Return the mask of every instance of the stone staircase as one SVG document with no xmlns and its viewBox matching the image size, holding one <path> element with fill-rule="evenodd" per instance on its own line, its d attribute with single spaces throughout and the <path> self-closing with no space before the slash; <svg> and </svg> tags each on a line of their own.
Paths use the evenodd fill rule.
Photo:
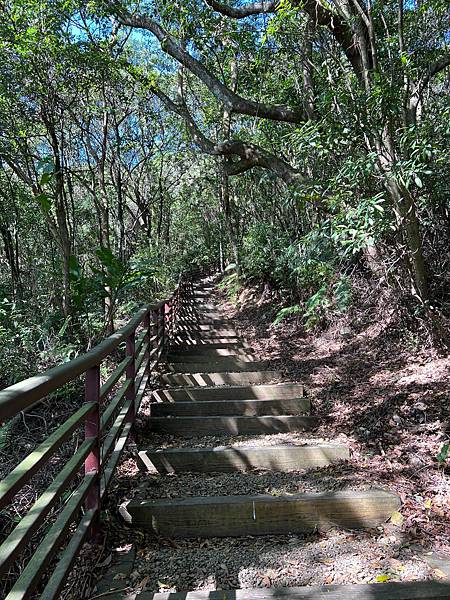
<svg viewBox="0 0 450 600">
<path fill-rule="evenodd" d="M 167 372 L 160 377 L 162 387 L 154 392 L 150 421 L 151 433 L 174 436 L 182 442 L 176 447 L 158 449 L 142 448 L 139 452 L 140 467 L 161 478 L 180 473 L 196 473 L 211 478 L 226 473 L 243 473 L 253 470 L 285 472 L 324 467 L 349 458 L 348 448 L 341 444 L 315 441 L 313 434 L 320 417 L 311 414 L 310 400 L 301 384 L 285 381 L 281 371 L 271 370 L 253 354 L 252 349 L 226 321 L 209 299 L 213 288 L 208 279 L 194 286 L 194 299 L 184 311 L 167 357 Z M 397 496 L 384 490 L 334 490 L 309 493 L 282 494 L 206 495 L 161 498 L 147 497 L 144 489 L 127 505 L 123 513 L 130 524 L 167 538 L 199 538 L 254 535 L 275 535 L 310 532 L 331 527 L 350 528 L 372 528 L 385 522 L 401 505 Z M 158 593 L 142 592 L 138 599 L 170 600 L 276 598 L 326 598 L 330 600 L 348 598 L 434 598 L 447 597 L 436 587 L 417 596 L 417 584 L 380 585 L 310 588 L 288 588 L 207 592 Z M 205 446 L 197 443 L 200 437 L 221 435 L 236 436 L 255 435 L 252 445 Z M 273 444 L 264 442 L 268 435 L 308 432 L 308 441 L 303 444 L 293 443 Z M 191 447 L 190 438 L 196 439 Z"/>
</svg>

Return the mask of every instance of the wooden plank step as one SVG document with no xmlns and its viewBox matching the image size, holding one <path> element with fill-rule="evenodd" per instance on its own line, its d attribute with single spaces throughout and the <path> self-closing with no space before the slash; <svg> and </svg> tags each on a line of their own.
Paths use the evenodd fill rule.
<svg viewBox="0 0 450 600">
<path fill-rule="evenodd" d="M 421 581 L 419 582 L 401 582 L 387 583 L 311 586 L 296 588 L 264 588 L 208 591 L 200 590 L 189 592 L 142 592 L 136 596 L 136 600 L 450 600 L 450 584 L 433 581 Z M 114 596 L 113 600 L 123 599 L 122 595 Z"/>
<path fill-rule="evenodd" d="M 204 373 L 216 373 L 239 372 L 253 372 L 266 369 L 268 365 L 268 361 L 258 361 L 248 362 L 228 357 L 224 357 L 213 362 L 199 362 L 195 363 L 187 362 L 168 363 L 167 366 L 170 372 L 177 373 L 186 373 L 186 374 L 203 372 Z"/>
<path fill-rule="evenodd" d="M 234 351 L 244 351 L 251 352 L 252 348 L 241 340 L 234 342 L 223 341 L 215 342 L 209 342 L 208 340 L 194 339 L 185 341 L 184 343 L 179 343 L 173 342 L 170 347 L 170 351 L 176 353 L 184 352 L 188 350 L 194 352 L 209 352 L 212 350 L 220 349 Z"/>
<path fill-rule="evenodd" d="M 318 426 L 319 418 L 314 416 L 280 415 L 276 416 L 235 416 L 231 417 L 221 416 L 195 417 L 151 417 L 150 422 L 151 431 L 158 433 L 176 435 L 183 437 L 193 437 L 205 435 L 240 435 L 253 434 L 257 435 L 283 433 L 298 431 L 308 431 Z"/>
<path fill-rule="evenodd" d="M 179 362 L 196 362 L 221 360 L 224 358 L 237 358 L 242 361 L 248 362 L 257 360 L 256 356 L 251 354 L 246 350 L 242 348 L 223 348 L 213 349 L 215 348 L 195 349 L 189 348 L 184 351 L 179 351 L 175 352 L 171 350 L 167 356 L 167 361 L 172 363 Z"/>
<path fill-rule="evenodd" d="M 197 329 L 201 326 L 205 326 L 204 331 L 207 327 L 224 328 L 229 328 L 229 322 L 222 318 L 210 318 L 203 315 L 199 315 L 194 318 L 184 318 L 177 320 L 177 328 L 181 328 L 185 327 L 189 329 Z"/>
<path fill-rule="evenodd" d="M 366 491 L 342 491 L 288 495 L 275 497 L 267 495 L 191 497 L 183 499 L 131 500 L 126 507 L 131 524 L 166 537 L 237 537 L 247 535 L 265 535 L 301 533 L 332 527 L 349 528 L 372 528 L 385 522 L 400 506 L 400 501 L 397 496 L 387 491 L 374 489 Z"/>
<path fill-rule="evenodd" d="M 186 336 L 176 336 L 171 341 L 171 347 L 175 349 L 181 348 L 185 349 L 190 348 L 243 348 L 250 347 L 243 339 L 237 336 L 229 337 L 210 337 L 206 338 L 194 335 Z"/>
<path fill-rule="evenodd" d="M 216 312 L 223 315 L 223 313 L 218 306 L 211 303 L 205 302 L 198 302 L 196 305 L 196 309 L 200 312 Z"/>
<path fill-rule="evenodd" d="M 191 448 L 156 450 L 149 449 L 138 452 L 143 467 L 150 472 L 158 472 L 162 474 L 186 472 L 243 472 L 254 469 L 264 469 L 280 472 L 296 471 L 316 467 L 324 467 L 341 460 L 349 460 L 349 450 L 346 446 L 337 444 L 323 445 L 289 446 L 223 447 L 209 448 Z"/>
<path fill-rule="evenodd" d="M 165 384 L 173 386 L 190 386 L 194 387 L 201 386 L 244 385 L 260 384 L 270 382 L 283 377 L 282 371 L 267 371 L 254 372 L 250 371 L 246 372 L 210 373 L 203 372 L 193 373 L 167 373 L 160 376 L 160 381 Z"/>
<path fill-rule="evenodd" d="M 201 335 L 214 333 L 216 337 L 237 336 L 237 333 L 235 329 L 227 327 L 223 327 L 207 324 L 200 324 L 191 323 L 187 324 L 177 324 L 177 334 L 184 333 L 188 333 L 195 332 Z"/>
<path fill-rule="evenodd" d="M 280 383 L 278 384 L 246 385 L 235 385 L 227 387 L 214 387 L 172 388 L 160 389 L 153 391 L 153 395 L 158 402 L 200 402 L 207 401 L 256 400 L 294 399 L 304 397 L 304 385 L 296 383 Z"/>
<path fill-rule="evenodd" d="M 174 416 L 260 416 L 295 415 L 308 413 L 310 409 L 310 400 L 304 397 L 290 399 L 246 400 L 225 400 L 198 402 L 186 401 L 188 402 L 156 402 L 151 405 L 151 417 Z"/>
<path fill-rule="evenodd" d="M 216 332 L 200 331 L 195 331 L 179 330 L 177 329 L 175 333 L 175 337 L 184 338 L 198 338 L 207 340 L 211 338 L 220 338 L 225 340 L 223 341 L 229 341 L 224 338 L 235 338 L 240 342 L 241 338 L 237 332 L 231 333 L 227 333 L 217 334 Z"/>
<path fill-rule="evenodd" d="M 219 319 L 223 322 L 229 322 L 229 318 L 222 313 L 217 310 L 200 308 L 199 306 L 193 306 L 191 311 L 184 311 L 178 314 L 177 321 L 184 320 L 196 320 L 209 318 L 214 319 Z"/>
<path fill-rule="evenodd" d="M 239 334 L 234 330 L 225 329 L 215 330 L 206 331 L 197 329 L 180 329 L 180 328 L 176 330 L 175 335 L 180 338 L 187 337 L 200 337 L 206 340 L 210 338 L 240 338 Z"/>
<path fill-rule="evenodd" d="M 218 347 L 222 348 L 225 347 L 234 347 L 238 346 L 246 348 L 247 344 L 240 336 L 203 336 L 192 334 L 180 334 L 176 333 L 171 341 L 171 345 L 176 347 L 180 345 L 184 347 L 188 345 L 191 346 L 195 346 L 211 348 Z"/>
</svg>

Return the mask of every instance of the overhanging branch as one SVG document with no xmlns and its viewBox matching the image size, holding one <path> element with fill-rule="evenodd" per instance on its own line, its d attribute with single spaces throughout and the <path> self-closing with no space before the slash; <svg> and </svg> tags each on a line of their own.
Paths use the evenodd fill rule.
<svg viewBox="0 0 450 600">
<path fill-rule="evenodd" d="M 243 98 L 231 90 L 209 71 L 206 67 L 179 44 L 174 37 L 166 32 L 151 16 L 132 14 L 119 4 L 109 1 L 109 8 L 116 15 L 120 22 L 124 25 L 149 31 L 159 40 L 162 50 L 177 61 L 200 79 L 212 93 L 230 112 L 277 121 L 295 123 L 301 123 L 308 119 L 302 108 L 295 108 L 283 105 L 266 104 Z"/>
<path fill-rule="evenodd" d="M 330 31 L 340 46 L 347 57 L 359 79 L 361 79 L 363 66 L 361 54 L 350 24 L 333 10 L 326 8 L 319 0 L 291 0 L 291 5 L 300 9 L 307 13 L 314 24 L 325 27 Z M 273 0 L 258 2 L 251 2 L 238 6 L 231 6 L 217 0 L 204 0 L 207 5 L 215 11 L 230 18 L 237 19 L 242 19 L 251 16 L 260 14 L 275 13 L 280 4 L 280 0 Z M 367 25 L 362 21 L 362 28 L 368 37 Z"/>
<path fill-rule="evenodd" d="M 163 92 L 156 87 L 153 91 L 169 110 L 179 115 L 186 123 L 193 140 L 202 151 L 213 156 L 222 156 L 228 159 L 225 163 L 225 170 L 227 175 L 236 175 L 255 167 L 260 167 L 270 170 L 288 184 L 304 181 L 304 177 L 295 169 L 284 160 L 256 145 L 238 140 L 231 140 L 215 143 L 205 136 L 184 104 L 174 102 Z M 232 159 L 237 156 L 237 161 Z"/>
<path fill-rule="evenodd" d="M 258 2 L 250 2 L 243 5 L 234 7 L 214 0 L 205 0 L 206 4 L 217 12 L 219 12 L 225 16 L 236 19 L 240 19 L 255 15 L 261 14 L 274 13 L 280 2 L 273 0 Z"/>
</svg>

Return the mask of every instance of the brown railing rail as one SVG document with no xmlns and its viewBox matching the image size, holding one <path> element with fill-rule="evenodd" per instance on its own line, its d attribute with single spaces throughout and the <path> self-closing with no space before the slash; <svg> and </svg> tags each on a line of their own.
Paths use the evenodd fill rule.
<svg viewBox="0 0 450 600">
<path fill-rule="evenodd" d="M 55 367 L 0 391 L 0 423 L 7 421 L 68 383 L 84 375 L 85 396 L 83 405 L 16 466 L 0 483 L 0 510 L 7 508 L 15 496 L 32 477 L 49 462 L 58 450 L 79 428 L 84 427 L 84 440 L 49 486 L 34 503 L 0 546 L 0 578 L 4 577 L 30 541 L 35 532 L 47 521 L 51 509 L 61 500 L 76 478 L 81 476 L 81 481 L 66 501 L 8 594 L 6 600 L 28 599 L 32 596 L 45 573 L 64 543 L 68 541 L 40 596 L 47 600 L 58 598 L 67 576 L 86 537 L 98 531 L 101 500 L 107 489 L 129 434 L 152 371 L 163 358 L 184 299 L 190 297 L 191 285 L 188 280 L 181 280 L 170 299 L 141 308 L 126 325 L 88 352 L 67 363 Z M 101 363 L 125 343 L 125 357 L 105 381 L 101 381 Z M 84 473 L 80 472 L 84 464 Z"/>
</svg>

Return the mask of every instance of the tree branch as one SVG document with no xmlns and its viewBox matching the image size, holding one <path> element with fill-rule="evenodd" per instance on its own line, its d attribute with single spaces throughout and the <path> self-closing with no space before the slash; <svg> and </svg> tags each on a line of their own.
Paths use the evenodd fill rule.
<svg viewBox="0 0 450 600">
<path fill-rule="evenodd" d="M 422 77 L 416 84 L 413 89 L 408 104 L 408 112 L 407 110 L 408 123 L 415 123 L 417 118 L 417 109 L 425 89 L 429 84 L 432 78 L 450 65 L 450 53 L 443 56 L 428 66 L 426 73 Z"/>
<path fill-rule="evenodd" d="M 178 43 L 173 36 L 168 33 L 154 20 L 150 17 L 145 15 L 135 15 L 130 13 L 124 8 L 111 0 L 109 0 L 109 6 L 122 24 L 135 28 L 144 29 L 151 32 L 160 42 L 162 50 L 188 69 L 202 81 L 213 94 L 229 111 L 245 115 L 285 122 L 296 123 L 304 122 L 307 118 L 302 109 L 281 105 L 273 105 L 258 102 L 244 98 L 231 90 L 216 77 Z"/>
<path fill-rule="evenodd" d="M 291 3 L 293 7 L 298 7 L 306 12 L 314 23 L 317 25 L 326 27 L 333 35 L 350 62 L 358 78 L 362 80 L 363 68 L 361 55 L 350 25 L 339 15 L 335 12 L 325 7 L 317 0 L 292 0 Z M 275 13 L 280 4 L 279 0 L 273 0 L 258 2 L 252 2 L 236 7 L 232 7 L 227 4 L 214 0 L 204 0 L 206 4 L 216 11 L 230 18 L 239 19 L 258 14 Z M 365 23 L 361 22 L 367 34 L 367 27 Z"/>
<path fill-rule="evenodd" d="M 205 136 L 196 123 L 185 104 L 175 103 L 159 89 L 155 88 L 153 92 L 166 106 L 169 110 L 179 115 L 186 123 L 194 142 L 204 152 L 213 156 L 223 156 L 228 158 L 225 164 L 226 175 L 236 175 L 255 167 L 260 167 L 270 170 L 281 178 L 288 184 L 304 181 L 304 177 L 286 162 L 273 154 L 256 145 L 238 140 L 231 140 L 215 143 Z M 231 158 L 237 156 L 241 160 L 235 161 Z"/>
<path fill-rule="evenodd" d="M 447 67 L 450 66 L 450 52 L 437 60 L 429 66 L 428 71 L 424 78 L 422 80 L 421 88 L 423 89 L 427 86 L 431 79 L 433 77 L 437 74 L 442 71 Z"/>
<path fill-rule="evenodd" d="M 240 19 L 255 15 L 261 14 L 274 13 L 279 5 L 279 1 L 275 0 L 271 0 L 259 2 L 251 2 L 240 6 L 234 7 L 222 3 L 215 0 L 205 0 L 206 4 L 211 7 L 214 11 L 219 12 L 225 16 L 236 19 Z"/>
</svg>

